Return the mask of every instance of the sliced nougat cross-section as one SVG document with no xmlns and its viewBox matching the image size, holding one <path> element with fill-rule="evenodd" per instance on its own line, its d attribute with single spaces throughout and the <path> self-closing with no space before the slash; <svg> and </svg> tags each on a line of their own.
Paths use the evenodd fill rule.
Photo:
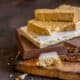
<svg viewBox="0 0 80 80">
<path fill-rule="evenodd" d="M 55 22 L 51 21 L 53 22 L 49 21 L 51 22 L 45 21 L 39 21 L 35 20 L 32 20 L 28 21 L 28 26 L 27 30 L 33 32 L 37 33 L 39 35 L 50 35 L 55 32 L 61 32 L 66 31 L 75 30 L 75 23 L 69 22 Z"/>
<path fill-rule="evenodd" d="M 36 20 L 49 21 L 73 21 L 74 17 L 74 10 L 72 10 L 66 9 L 68 10 L 62 9 L 36 9 L 35 12 L 35 18 Z"/>
<path fill-rule="evenodd" d="M 80 14 L 79 16 L 80 12 L 80 9 L 78 7 L 74 7 L 67 5 L 63 5 L 55 9 L 36 9 L 35 12 L 35 18 L 36 20 L 49 21 L 65 21 L 76 22 L 80 20 Z"/>
<path fill-rule="evenodd" d="M 58 9 L 66 10 L 70 10 L 74 12 L 74 17 L 72 21 L 75 22 L 80 21 L 80 7 L 76 6 L 66 5 L 67 4 L 63 4 L 59 6 Z"/>
<path fill-rule="evenodd" d="M 47 35 L 42 36 L 44 35 L 40 36 L 42 35 L 36 35 L 38 34 L 28 31 L 27 32 L 27 27 L 25 26 L 26 27 L 21 27 L 19 30 L 20 35 L 24 37 L 33 43 L 36 47 L 41 48 L 45 48 L 51 45 L 54 45 L 66 40 L 68 40 L 73 38 L 78 37 L 80 36 L 80 30 L 69 31 L 65 32 L 67 31 L 63 32 L 59 32 L 52 34 L 54 35 L 45 36 Z M 43 51 L 43 50 L 42 49 L 42 51 Z M 41 52 L 41 51 L 40 50 L 40 52 Z"/>
</svg>

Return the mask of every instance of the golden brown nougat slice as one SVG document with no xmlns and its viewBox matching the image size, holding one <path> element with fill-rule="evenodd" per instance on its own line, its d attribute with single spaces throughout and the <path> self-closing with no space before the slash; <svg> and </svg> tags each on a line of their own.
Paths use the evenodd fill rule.
<svg viewBox="0 0 80 80">
<path fill-rule="evenodd" d="M 74 11 L 73 10 L 69 10 L 59 9 L 36 9 L 35 12 L 35 18 L 36 20 L 49 21 L 72 21 L 74 18 Z"/>
<path fill-rule="evenodd" d="M 50 35 L 55 32 L 59 32 L 66 31 L 75 30 L 75 23 L 69 22 L 47 22 L 46 20 L 46 22 L 34 20 L 30 20 L 29 22 L 28 20 L 28 26 L 27 30 L 33 32 L 37 33 L 39 35 Z"/>
<path fill-rule="evenodd" d="M 57 8 L 55 9 L 36 9 L 35 12 L 35 19 L 45 21 L 67 21 L 76 22 L 80 20 L 80 14 L 79 16 L 80 12 L 80 8 L 78 7 L 76 7 L 68 5 L 62 5 Z"/>
<path fill-rule="evenodd" d="M 80 21 L 80 7 L 76 6 L 66 5 L 68 4 L 63 4 L 61 5 L 57 8 L 64 10 L 69 10 L 74 11 L 74 17 L 72 21 L 75 22 Z"/>
<path fill-rule="evenodd" d="M 57 44 L 66 40 L 73 39 L 71 38 L 79 37 L 80 35 L 80 29 L 79 31 L 77 30 L 65 32 L 61 32 L 55 33 L 52 35 L 47 36 L 45 35 L 43 36 L 42 34 L 42 36 L 32 32 L 28 31 L 27 32 L 27 28 L 25 25 L 23 28 L 22 26 L 19 30 L 20 35 L 24 37 L 26 39 L 27 39 L 32 42 L 35 46 L 39 48 L 43 48 L 48 47 L 48 46 Z"/>
</svg>

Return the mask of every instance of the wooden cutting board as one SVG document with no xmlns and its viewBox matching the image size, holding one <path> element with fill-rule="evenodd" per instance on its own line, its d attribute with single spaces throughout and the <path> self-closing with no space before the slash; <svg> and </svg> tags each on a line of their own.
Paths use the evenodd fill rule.
<svg viewBox="0 0 80 80">
<path fill-rule="evenodd" d="M 29 74 L 33 74 L 34 75 L 47 77 L 52 78 L 56 78 L 54 77 L 66 80 L 80 80 L 80 63 L 74 62 L 64 62 L 66 61 L 62 62 L 62 65 L 58 66 L 60 65 L 56 66 L 53 66 L 55 65 L 46 67 L 37 66 L 36 63 L 37 59 L 29 59 L 31 60 L 22 61 L 18 62 L 16 66 L 16 69 L 22 72 L 27 72 Z"/>
</svg>

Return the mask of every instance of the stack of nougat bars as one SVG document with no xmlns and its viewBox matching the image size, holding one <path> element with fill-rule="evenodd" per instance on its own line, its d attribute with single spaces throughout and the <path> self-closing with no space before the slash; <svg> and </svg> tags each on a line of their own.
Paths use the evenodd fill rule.
<svg viewBox="0 0 80 80">
<path fill-rule="evenodd" d="M 22 39 L 21 35 L 26 38 L 22 41 L 23 45 L 23 46 L 21 47 L 25 48 L 24 50 L 21 55 L 23 60 L 18 61 L 16 64 L 16 70 L 18 70 L 18 71 L 30 74 L 35 75 L 52 78 L 58 78 L 62 80 L 62 79 L 67 80 L 80 80 L 80 45 L 79 46 L 80 42 L 80 9 L 79 7 L 75 7 L 68 5 L 62 5 L 54 9 L 36 9 L 34 12 L 34 19 L 28 21 L 26 26 L 23 26 L 18 29 L 19 31 L 20 36 Z M 57 43 L 60 43 L 61 41 L 64 46 L 58 46 L 58 44 Z M 30 44 L 31 42 L 33 46 L 29 45 Z M 56 44 L 57 46 L 56 48 L 54 44 Z M 22 48 L 21 48 L 20 52 L 21 51 L 23 50 Z M 30 41 L 30 42 L 28 45 L 28 41 Z M 26 39 L 26 44 L 25 45 L 25 41 Z M 16 80 L 18 80 L 17 78 Z M 50 46 L 52 47 L 49 47 Z"/>
<path fill-rule="evenodd" d="M 71 6 L 69 5 L 62 5 L 54 9 L 36 9 L 34 12 L 34 19 L 30 20 L 27 22 L 27 26 L 23 27 L 20 28 L 20 32 L 22 36 L 23 36 L 30 41 L 36 46 L 39 48 L 42 48 L 47 47 L 51 45 L 53 45 L 60 42 L 80 36 L 80 8 Z"/>
</svg>

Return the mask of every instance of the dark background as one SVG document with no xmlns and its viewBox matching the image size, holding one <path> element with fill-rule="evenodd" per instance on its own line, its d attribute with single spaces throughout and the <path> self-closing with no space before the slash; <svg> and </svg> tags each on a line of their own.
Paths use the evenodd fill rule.
<svg viewBox="0 0 80 80">
<path fill-rule="evenodd" d="M 80 0 L 0 0 L 0 80 L 14 80 L 14 76 L 15 78 L 16 76 L 21 73 L 19 73 L 15 71 L 13 71 L 12 66 L 9 65 L 9 63 L 13 61 L 13 57 L 17 54 L 17 48 L 16 43 L 15 32 L 15 28 L 18 28 L 19 27 L 27 24 L 27 20 L 31 19 L 32 17 L 33 19 L 33 15 L 34 9 L 39 8 L 54 8 L 64 3 L 69 4 L 76 6 L 80 6 Z M 52 80 L 54 79 L 41 78 L 39 77 L 29 75 L 26 80 Z M 54 80 L 57 80 L 55 78 Z M 11 79 L 10 77 L 11 75 Z"/>
</svg>

